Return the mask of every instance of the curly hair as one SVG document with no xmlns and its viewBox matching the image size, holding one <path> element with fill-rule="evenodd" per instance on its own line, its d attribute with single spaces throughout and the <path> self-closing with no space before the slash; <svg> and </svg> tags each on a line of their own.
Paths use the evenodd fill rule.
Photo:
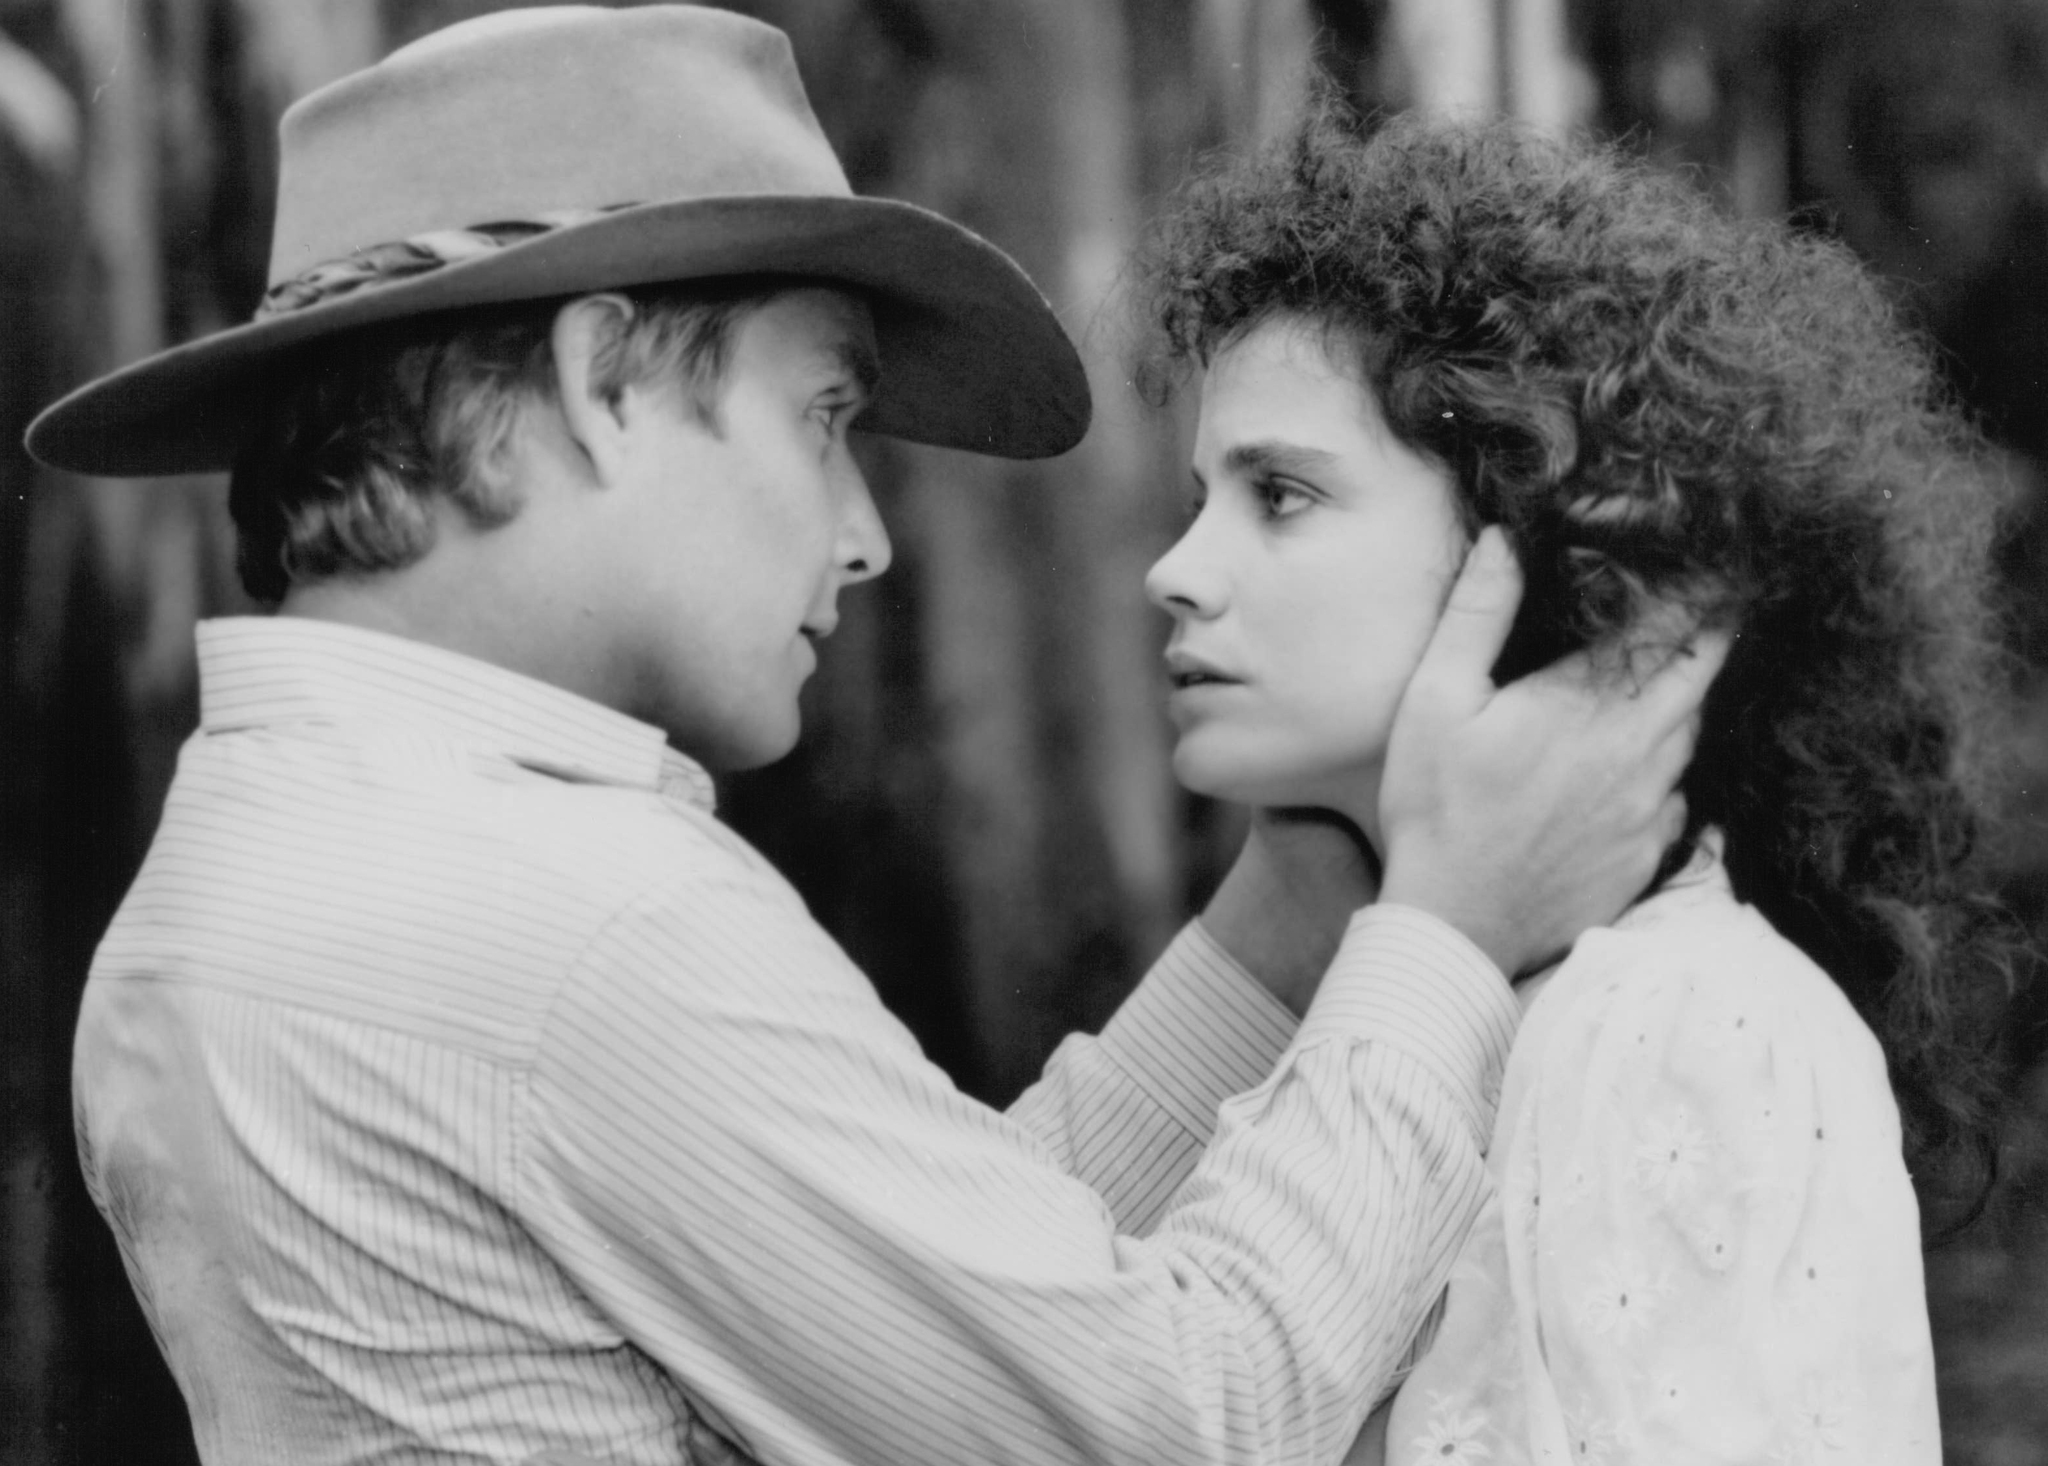
<svg viewBox="0 0 2048 1466">
<path fill-rule="evenodd" d="M 422 558 L 434 544 L 434 502 L 444 499 L 480 528 L 503 524 L 517 514 L 520 503 L 504 471 L 504 458 L 522 405 L 551 399 L 554 388 L 550 334 L 559 299 L 405 321 L 347 335 L 314 349 L 272 387 L 257 430 L 236 461 L 228 502 L 237 530 L 237 570 L 254 600 L 275 605 L 297 582 L 399 569 Z M 680 384 L 699 420 L 716 427 L 716 396 L 738 324 L 788 282 L 737 278 L 624 291 L 636 304 L 633 318 L 614 324 L 593 361 L 593 385 L 610 399 L 637 382 L 666 377 Z"/>
<path fill-rule="evenodd" d="M 1731 220 L 1688 183 L 1609 147 L 1549 140 L 1514 126 L 1397 118 L 1374 130 L 1325 92 L 1289 140 L 1194 180 L 1156 228 L 1139 270 L 1154 345 L 1143 378 L 1163 389 L 1261 321 L 1284 315 L 1320 326 L 1333 359 L 1358 369 L 1399 440 L 1447 465 L 1469 526 L 1501 524 L 1527 572 L 1525 602 L 1496 675 L 1510 677 L 1579 646 L 1618 646 L 1652 600 L 1737 631 L 1684 783 L 1691 827 L 1721 826 L 1734 888 L 1834 978 L 1882 1042 L 1912 1156 L 1955 1183 L 1974 1217 L 1994 1178 L 2003 1017 L 2033 958 L 2020 927 L 1990 894 L 1979 850 L 1989 808 L 1985 739 L 2007 685 L 1989 587 L 1988 547 L 2008 496 L 1939 387 L 1930 352 L 1844 246 L 1769 222 Z"/>
</svg>

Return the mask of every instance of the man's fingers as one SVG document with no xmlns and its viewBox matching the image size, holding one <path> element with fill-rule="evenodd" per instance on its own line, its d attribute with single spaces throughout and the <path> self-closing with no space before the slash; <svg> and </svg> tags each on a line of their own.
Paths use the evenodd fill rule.
<svg viewBox="0 0 2048 1466">
<path fill-rule="evenodd" d="M 1491 671 L 1507 639 L 1522 595 L 1523 582 L 1520 567 L 1502 532 L 1497 526 L 1484 527 L 1469 551 L 1415 677 L 1440 690 L 1459 692 L 1461 702 L 1476 706 L 1492 691 Z"/>
<path fill-rule="evenodd" d="M 1658 833 L 1657 850 L 1666 851 L 1684 835 L 1687 816 L 1687 805 L 1682 795 L 1674 790 L 1665 800 L 1660 808 L 1657 826 Z"/>
<path fill-rule="evenodd" d="M 1657 822 L 1653 827 L 1657 836 L 1657 860 L 1661 861 L 1666 852 L 1686 835 L 1686 797 L 1673 788 L 1657 808 Z"/>
<path fill-rule="evenodd" d="M 1636 705 L 1637 715 L 1652 728 L 1671 726 L 1696 714 L 1714 678 L 1724 666 L 1732 645 L 1731 631 L 1702 629 L 1688 620 L 1682 623 L 1662 618 L 1672 629 L 1669 635 L 1646 629 L 1641 623 L 1630 628 L 1622 642 L 1606 642 L 1567 655 L 1527 676 L 1527 681 L 1559 684 L 1600 699 L 1610 716 L 1623 705 Z"/>
<path fill-rule="evenodd" d="M 1690 717 L 1682 718 L 1667 731 L 1653 751 L 1652 771 L 1663 777 L 1667 783 L 1675 785 L 1690 765 L 1696 750 L 1702 726 L 1701 718 L 1696 708 Z"/>
<path fill-rule="evenodd" d="M 1703 698 L 1707 689 L 1725 664 L 1732 648 L 1735 633 L 1727 628 L 1696 631 L 1689 644 L 1690 655 L 1675 659 L 1669 671 L 1698 698 Z"/>
<path fill-rule="evenodd" d="M 1733 634 L 1726 630 L 1698 630 L 1643 683 L 1635 695 L 1655 722 L 1676 725 L 1698 718 L 1700 708 L 1713 681 L 1724 666 L 1732 646 Z"/>
</svg>

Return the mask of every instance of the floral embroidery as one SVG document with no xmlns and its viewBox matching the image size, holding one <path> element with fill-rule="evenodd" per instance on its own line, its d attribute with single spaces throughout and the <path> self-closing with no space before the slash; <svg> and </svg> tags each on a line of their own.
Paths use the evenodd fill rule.
<svg viewBox="0 0 2048 1466">
<path fill-rule="evenodd" d="M 1720 1273 L 1727 1271 L 1735 1261 L 1735 1246 L 1733 1238 L 1727 1229 L 1717 1224 L 1707 1223 L 1693 1230 L 1690 1239 L 1695 1253 L 1701 1264 L 1711 1272 Z"/>
<path fill-rule="evenodd" d="M 1736 1262 L 1741 1234 L 1730 1199 L 1719 1194 L 1716 1187 L 1716 1193 L 1699 1199 L 1682 1213 L 1674 1213 L 1671 1219 L 1683 1237 L 1692 1260 L 1711 1275 L 1725 1274 Z"/>
<path fill-rule="evenodd" d="M 1851 1423 L 1857 1401 L 1854 1391 L 1840 1380 L 1808 1379 L 1803 1386 L 1784 1437 L 1772 1457 L 1791 1466 L 1810 1466 L 1827 1461 L 1829 1453 L 1844 1451 L 1852 1444 Z"/>
<path fill-rule="evenodd" d="M 1833 1262 L 1824 1262 L 1810 1254 L 1796 1260 L 1779 1289 L 1778 1304 L 1781 1317 L 1787 1324 L 1811 1324 L 1822 1320 L 1837 1309 L 1843 1298 L 1845 1280 Z"/>
<path fill-rule="evenodd" d="M 1662 1276 L 1653 1276 L 1646 1262 L 1638 1255 L 1631 1253 L 1601 1261 L 1592 1286 L 1582 1299 L 1581 1312 L 1587 1326 L 1600 1335 L 1626 1342 L 1642 1330 L 1667 1288 Z"/>
<path fill-rule="evenodd" d="M 1615 1430 L 1607 1421 L 1586 1411 L 1568 1412 L 1565 1422 L 1572 1466 L 1608 1466 L 1620 1441 Z"/>
<path fill-rule="evenodd" d="M 1594 1180 L 1590 1169 L 1583 1161 L 1574 1166 L 1565 1183 L 1561 1199 L 1566 1206 L 1575 1206 L 1591 1200 L 1595 1191 Z"/>
<path fill-rule="evenodd" d="M 1706 1018 L 1696 1030 L 1702 1046 L 1717 1052 L 1732 1052 L 1741 1056 L 1758 1057 L 1765 1041 L 1758 994 L 1752 992 Z"/>
<path fill-rule="evenodd" d="M 1432 1414 L 1423 1431 L 1413 1439 L 1413 1449 L 1419 1462 L 1427 1462 L 1434 1466 L 1474 1466 L 1492 1456 L 1491 1447 L 1480 1438 L 1486 1427 L 1486 1416 L 1478 1409 L 1457 1409 L 1450 1397 L 1441 1392 L 1432 1391 L 1429 1397 Z"/>
<path fill-rule="evenodd" d="M 1664 1369 L 1651 1378 L 1649 1389 L 1649 1406 L 1652 1412 L 1661 1416 L 1683 1416 L 1690 1397 L 1683 1379 L 1674 1372 Z"/>
<path fill-rule="evenodd" d="M 1496 1186 L 1456 1266 L 1443 1333 L 1397 1404 L 1388 1466 L 1643 1466 L 1659 1453 L 1752 1466 L 1856 1466 L 1875 1454 L 1932 1454 L 1924 1386 L 1932 1375 L 1923 1342 L 1910 1359 L 1889 1332 L 1892 1317 L 1860 1306 L 1894 1281 L 1870 1267 L 1874 1240 L 1857 1235 L 1869 1212 L 1898 1201 L 1817 1179 L 1812 1163 L 1840 1145 L 1856 1110 L 1837 1086 L 1834 1049 L 1777 1042 L 1789 1019 L 1804 1016 L 1797 987 L 1748 980 L 1734 961 L 1690 1003 L 1594 1027 L 1598 1055 L 1560 1040 L 1499 1124 L 1489 1161 Z M 1559 989 L 1559 1001 L 1581 1000 L 1606 981 L 1601 973 L 1590 986 Z M 1626 1104 L 1608 1088 L 1609 1062 L 1625 1078 Z M 1698 1034 L 1705 1024 L 1722 1054 L 1701 1057 Z"/>
<path fill-rule="evenodd" d="M 1679 1109 L 1651 1119 L 1643 1126 L 1642 1139 L 1635 1151 L 1638 1172 L 1647 1187 L 1660 1194 L 1667 1203 L 1682 1199 L 1697 1185 L 1709 1155 L 1710 1142 L 1685 1110 Z"/>
</svg>

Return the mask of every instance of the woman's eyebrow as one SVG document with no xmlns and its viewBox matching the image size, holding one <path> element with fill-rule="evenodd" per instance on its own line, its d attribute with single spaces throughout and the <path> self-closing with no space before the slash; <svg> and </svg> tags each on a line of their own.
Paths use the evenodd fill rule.
<svg viewBox="0 0 2048 1466">
<path fill-rule="evenodd" d="M 1336 455 L 1327 451 L 1279 440 L 1262 440 L 1235 445 L 1224 456 L 1224 466 L 1234 472 L 1246 474 L 1264 472 L 1311 474 L 1333 468 L 1338 461 Z"/>
</svg>

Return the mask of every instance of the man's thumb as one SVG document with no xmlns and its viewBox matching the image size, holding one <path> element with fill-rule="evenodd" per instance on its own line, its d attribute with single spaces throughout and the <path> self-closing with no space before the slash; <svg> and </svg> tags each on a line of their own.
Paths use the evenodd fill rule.
<svg viewBox="0 0 2048 1466">
<path fill-rule="evenodd" d="M 1479 703 L 1493 690 L 1490 675 L 1510 632 L 1523 592 L 1521 570 L 1501 528 L 1492 525 L 1483 528 L 1466 558 L 1415 676 L 1442 690 L 1456 690 L 1464 700 Z"/>
</svg>

